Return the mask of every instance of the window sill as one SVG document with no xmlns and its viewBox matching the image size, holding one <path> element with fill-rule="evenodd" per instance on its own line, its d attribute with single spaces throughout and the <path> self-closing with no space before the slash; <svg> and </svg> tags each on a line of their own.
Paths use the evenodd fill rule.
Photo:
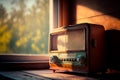
<svg viewBox="0 0 120 80">
<path fill-rule="evenodd" d="M 0 65 L 0 70 L 25 70 L 28 69 L 26 70 L 30 69 L 28 70 L 33 69 L 49 69 L 49 59 L 48 55 L 0 55 L 0 63 L 1 67 Z"/>
</svg>

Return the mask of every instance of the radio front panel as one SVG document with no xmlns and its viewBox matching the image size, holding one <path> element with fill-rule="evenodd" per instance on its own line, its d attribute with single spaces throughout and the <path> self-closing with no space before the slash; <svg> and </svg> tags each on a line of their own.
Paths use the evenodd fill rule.
<svg viewBox="0 0 120 80">
<path fill-rule="evenodd" d="M 50 58 L 49 62 L 51 67 L 51 69 L 55 69 L 56 68 L 57 69 L 62 68 L 66 68 L 66 70 L 69 69 L 70 70 L 74 69 L 74 71 L 81 71 L 81 67 L 82 69 L 85 68 L 87 66 L 86 59 L 86 52 L 84 51 L 80 52 L 73 52 L 63 53 L 65 52 L 61 53 L 52 53 L 50 54 Z"/>
</svg>

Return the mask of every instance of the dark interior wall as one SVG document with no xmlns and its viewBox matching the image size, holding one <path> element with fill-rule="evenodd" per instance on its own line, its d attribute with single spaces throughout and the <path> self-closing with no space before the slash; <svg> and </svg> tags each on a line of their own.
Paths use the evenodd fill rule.
<svg viewBox="0 0 120 80">
<path fill-rule="evenodd" d="M 99 24 L 104 26 L 106 31 L 105 30 L 106 38 L 105 36 L 106 44 L 106 51 L 105 51 L 107 55 L 106 60 L 107 58 L 107 62 L 109 66 L 109 67 L 119 69 L 120 67 L 120 57 L 119 59 L 120 55 L 120 7 L 119 7 L 120 5 L 119 0 L 74 0 L 74 5 L 72 5 L 71 11 L 70 9 L 71 17 L 70 15 L 70 20 L 72 24 L 81 23 L 87 23 L 85 22 L 90 23 Z"/>
<path fill-rule="evenodd" d="M 112 68 L 120 70 L 120 30 L 107 30 L 106 33 L 106 38 L 105 36 L 106 40 L 106 52 L 107 56 L 106 56 L 109 68 Z"/>
</svg>

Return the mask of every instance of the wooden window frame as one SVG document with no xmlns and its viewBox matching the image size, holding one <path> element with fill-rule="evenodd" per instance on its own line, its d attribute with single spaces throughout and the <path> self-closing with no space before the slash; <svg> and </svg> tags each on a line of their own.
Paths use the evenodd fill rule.
<svg viewBox="0 0 120 80">
<path fill-rule="evenodd" d="M 70 21 L 72 21 L 71 18 L 73 14 L 72 14 L 70 9 L 73 8 L 73 1 L 71 0 L 50 0 L 50 32 L 54 29 L 60 27 L 68 26 L 69 25 L 74 24 Z"/>
</svg>

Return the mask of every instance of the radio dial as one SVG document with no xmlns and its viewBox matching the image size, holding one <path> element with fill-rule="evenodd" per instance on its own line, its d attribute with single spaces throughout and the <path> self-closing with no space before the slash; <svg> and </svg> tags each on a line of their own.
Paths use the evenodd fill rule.
<svg viewBox="0 0 120 80">
<path fill-rule="evenodd" d="M 58 61 L 58 57 L 56 56 L 51 56 L 50 58 L 50 62 L 53 63 L 57 63 Z"/>
<path fill-rule="evenodd" d="M 85 57 L 84 56 L 81 56 L 77 57 L 76 61 L 77 59 L 77 63 L 78 62 L 81 64 L 85 64 Z"/>
</svg>

